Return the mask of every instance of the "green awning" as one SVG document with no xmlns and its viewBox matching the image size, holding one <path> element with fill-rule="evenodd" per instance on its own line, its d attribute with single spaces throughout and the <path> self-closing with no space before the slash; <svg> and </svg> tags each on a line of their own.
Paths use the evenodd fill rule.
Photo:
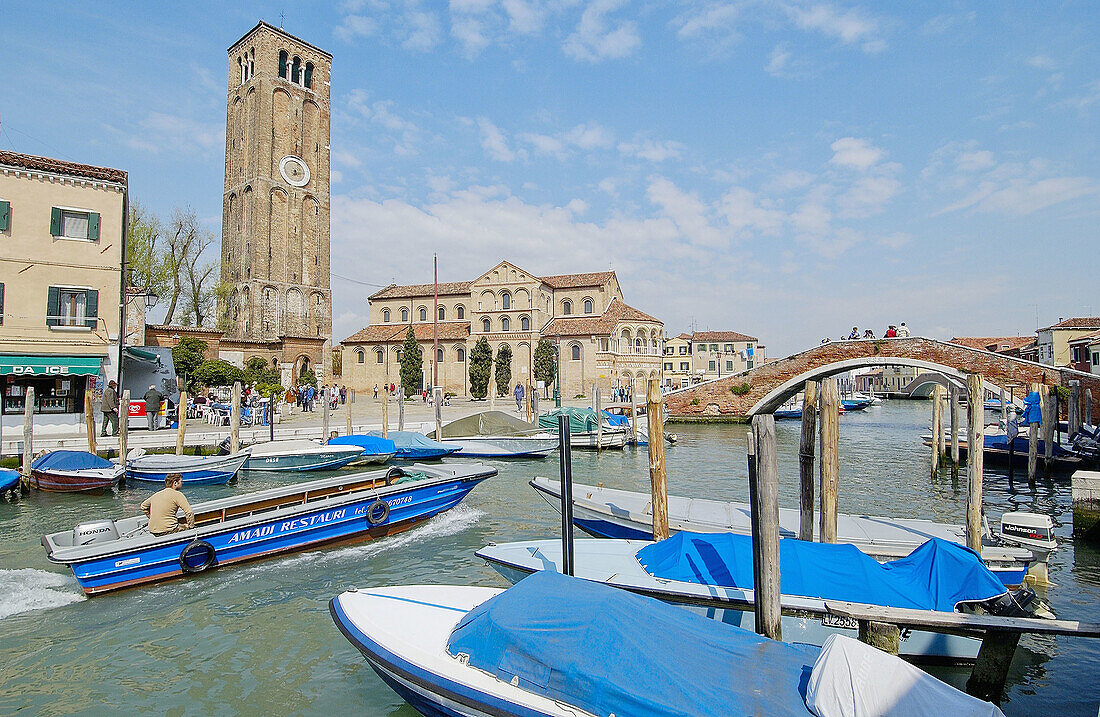
<svg viewBox="0 0 1100 717">
<path fill-rule="evenodd" d="M 0 375 L 33 376 L 44 377 L 62 375 L 98 375 L 103 357 L 91 356 L 37 355 L 33 356 L 21 355 L 0 355 Z"/>
<path fill-rule="evenodd" d="M 149 352 L 136 347 L 125 347 L 124 352 L 128 355 L 138 359 L 150 361 L 155 361 L 159 359 L 159 356 L 155 353 Z"/>
</svg>

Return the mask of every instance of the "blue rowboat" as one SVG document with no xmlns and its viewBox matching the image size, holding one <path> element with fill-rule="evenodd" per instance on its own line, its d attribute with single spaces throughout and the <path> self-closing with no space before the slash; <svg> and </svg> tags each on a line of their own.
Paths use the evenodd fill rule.
<svg viewBox="0 0 1100 717">
<path fill-rule="evenodd" d="M 996 706 L 967 695 L 893 656 L 846 636 L 832 635 L 822 648 L 782 643 L 639 595 L 548 571 L 531 576 L 505 591 L 481 587 L 430 585 L 350 589 L 330 601 L 330 612 L 338 629 L 362 654 L 381 679 L 420 713 L 434 717 L 578 717 L 582 715 L 646 715 L 652 717 L 709 717 L 716 715 L 824 716 L 841 715 L 924 715 L 933 707 L 938 713 L 963 717 L 1004 717 Z"/>
<path fill-rule="evenodd" d="M 843 399 L 841 402 L 841 406 L 845 412 L 861 411 L 872 405 L 872 399 Z"/>
<path fill-rule="evenodd" d="M 181 473 L 184 485 L 222 485 L 233 479 L 249 457 L 250 453 L 248 448 L 235 454 L 223 456 L 196 456 L 165 454 L 146 454 L 139 448 L 128 453 L 126 464 L 126 480 L 163 484 L 168 473 Z"/>
<path fill-rule="evenodd" d="M 340 445 L 357 446 L 363 450 L 349 465 L 372 464 L 382 464 L 393 458 L 396 453 L 396 447 L 394 441 L 376 436 L 361 434 L 351 434 L 330 439 L 328 445 Z"/>
<path fill-rule="evenodd" d="M 362 453 L 357 446 L 324 444 L 306 439 L 281 440 L 251 445 L 251 455 L 242 469 L 250 471 L 298 472 L 320 470 L 335 470 L 349 464 Z"/>
<path fill-rule="evenodd" d="M 20 482 L 21 476 L 19 472 L 11 469 L 0 468 L 0 495 L 8 491 L 14 491 L 18 486 Z"/>
<path fill-rule="evenodd" d="M 363 541 L 400 532 L 458 504 L 480 481 L 496 474 L 496 469 L 478 464 L 433 467 L 420 465 L 338 476 L 195 504 L 195 528 L 158 537 L 147 532 L 148 519 L 142 515 L 115 521 L 109 519 L 83 523 L 75 528 L 42 537 L 49 561 L 70 566 L 83 591 L 89 595 L 171 578 L 264 557 L 330 544 Z"/>
<path fill-rule="evenodd" d="M 434 440 L 421 433 L 406 431 L 388 431 L 388 439 L 395 443 L 395 452 L 394 459 L 401 460 L 434 460 L 458 452 L 460 447 L 445 444 Z"/>
<path fill-rule="evenodd" d="M 123 478 L 124 468 L 91 452 L 63 449 L 51 451 L 35 459 L 31 465 L 30 485 L 39 490 L 53 492 L 86 492 L 95 493 L 102 492 L 115 486 Z"/>
</svg>

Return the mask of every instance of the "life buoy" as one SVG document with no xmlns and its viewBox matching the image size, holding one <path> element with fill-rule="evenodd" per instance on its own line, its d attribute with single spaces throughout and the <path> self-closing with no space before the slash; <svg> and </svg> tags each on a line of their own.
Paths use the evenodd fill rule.
<svg viewBox="0 0 1100 717">
<path fill-rule="evenodd" d="M 368 506 L 366 514 L 366 519 L 373 525 L 379 525 L 383 523 L 387 520 L 389 513 L 389 507 L 387 502 L 379 498 Z"/>
<path fill-rule="evenodd" d="M 394 484 L 400 478 L 406 476 L 405 472 L 402 468 L 395 466 L 388 468 L 385 478 L 385 485 L 389 486 Z"/>
<path fill-rule="evenodd" d="M 196 573 L 201 572 L 216 564 L 217 559 L 214 547 L 209 543 L 200 539 L 195 539 L 186 545 L 179 557 L 180 566 L 184 573 Z"/>
</svg>

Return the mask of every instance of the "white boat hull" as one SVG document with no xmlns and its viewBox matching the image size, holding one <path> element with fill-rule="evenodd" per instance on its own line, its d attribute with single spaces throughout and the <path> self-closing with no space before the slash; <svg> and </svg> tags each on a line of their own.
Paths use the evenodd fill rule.
<svg viewBox="0 0 1100 717">
<path fill-rule="evenodd" d="M 445 438 L 440 442 L 450 446 L 457 446 L 461 449 L 451 455 L 470 457 L 492 457 L 496 458 L 515 457 L 544 457 L 558 448 L 558 438 L 548 433 L 534 436 L 477 436 Z"/>
</svg>

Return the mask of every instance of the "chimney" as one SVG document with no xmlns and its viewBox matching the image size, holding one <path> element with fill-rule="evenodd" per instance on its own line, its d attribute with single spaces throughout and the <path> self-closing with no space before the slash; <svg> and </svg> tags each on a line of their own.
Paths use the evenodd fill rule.
<svg viewBox="0 0 1100 717">
<path fill-rule="evenodd" d="M 1058 319 L 1058 323 L 1062 323 L 1064 321 L 1063 317 L 1059 317 Z"/>
</svg>

